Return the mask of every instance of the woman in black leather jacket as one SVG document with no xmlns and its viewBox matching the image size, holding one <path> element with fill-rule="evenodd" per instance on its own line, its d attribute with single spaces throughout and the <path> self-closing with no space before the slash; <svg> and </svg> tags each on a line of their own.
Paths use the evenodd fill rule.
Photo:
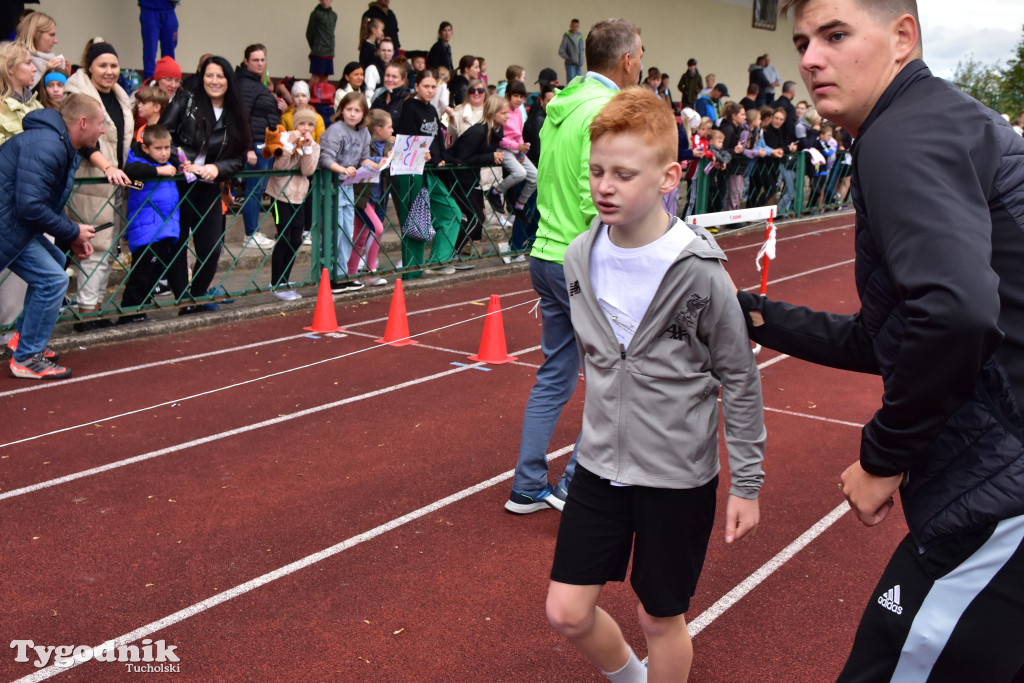
<svg viewBox="0 0 1024 683">
<path fill-rule="evenodd" d="M 226 59 L 214 56 L 204 61 L 200 69 L 201 85 L 196 94 L 180 102 L 176 97 L 160 121 L 171 133 L 175 144 L 179 146 L 189 162 L 184 168 L 196 175 L 196 182 L 179 182 L 181 230 L 175 258 L 168 272 L 168 281 L 178 301 L 191 302 L 206 296 L 216 273 L 224 235 L 224 217 L 221 206 L 220 182 L 242 170 L 250 146 L 249 125 L 239 101 L 232 70 Z M 187 241 L 191 233 L 195 254 L 192 279 L 188 282 L 188 256 Z M 178 313 L 183 314 L 216 309 L 216 304 L 209 303 L 201 306 L 186 305 Z"/>
</svg>

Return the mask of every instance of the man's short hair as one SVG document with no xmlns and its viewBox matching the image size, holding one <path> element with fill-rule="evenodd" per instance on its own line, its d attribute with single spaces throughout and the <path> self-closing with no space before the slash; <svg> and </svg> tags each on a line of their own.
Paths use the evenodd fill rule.
<svg viewBox="0 0 1024 683">
<path fill-rule="evenodd" d="M 873 15 L 878 19 L 891 20 L 904 14 L 911 14 L 920 27 L 920 22 L 916 0 L 855 0 L 859 6 Z M 797 12 L 810 0 L 780 0 L 778 10 L 780 16 L 784 15 L 793 7 Z"/>
<path fill-rule="evenodd" d="M 615 95 L 595 117 L 590 126 L 590 139 L 592 143 L 604 136 L 628 133 L 635 133 L 641 136 L 645 144 L 654 149 L 659 162 L 666 164 L 677 161 L 679 140 L 676 122 L 671 110 L 651 91 L 637 87 L 630 87 Z"/>
<path fill-rule="evenodd" d="M 164 90 L 154 83 L 140 87 L 136 94 L 136 100 L 139 104 L 145 102 L 158 104 L 161 108 L 161 111 L 164 111 L 170 102 L 170 98 Z"/>
<path fill-rule="evenodd" d="M 66 93 L 62 100 L 59 111 L 62 118 L 69 129 L 81 118 L 85 117 L 90 120 L 102 111 L 103 107 L 100 101 L 88 95 L 77 93 Z"/>
<path fill-rule="evenodd" d="M 689 58 L 687 62 L 687 66 L 696 66 L 698 61 L 694 58 Z"/>
<path fill-rule="evenodd" d="M 142 134 L 142 144 L 148 147 L 152 145 L 157 141 L 170 140 L 171 136 L 170 132 L 164 127 L 158 124 L 152 124 L 145 127 Z"/>
<path fill-rule="evenodd" d="M 638 52 L 640 45 L 640 28 L 629 20 L 617 18 L 613 18 L 598 22 L 589 30 L 585 44 L 586 61 L 589 69 L 599 72 L 612 71 L 624 55 Z"/>
<path fill-rule="evenodd" d="M 795 81 L 788 80 L 783 83 L 782 88 L 782 93 L 784 94 L 790 92 L 795 92 L 796 86 Z"/>
</svg>

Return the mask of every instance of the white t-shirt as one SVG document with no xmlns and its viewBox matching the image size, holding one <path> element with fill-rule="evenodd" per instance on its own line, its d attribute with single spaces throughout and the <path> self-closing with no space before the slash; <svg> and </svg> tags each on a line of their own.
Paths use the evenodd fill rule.
<svg viewBox="0 0 1024 683">
<path fill-rule="evenodd" d="M 637 248 L 622 248 L 613 244 L 608 236 L 608 227 L 603 224 L 592 248 L 590 267 L 590 279 L 596 297 L 618 340 L 624 347 L 628 346 L 671 264 L 696 235 L 683 221 L 673 218 L 668 230 L 663 236 L 648 244 Z"/>
</svg>

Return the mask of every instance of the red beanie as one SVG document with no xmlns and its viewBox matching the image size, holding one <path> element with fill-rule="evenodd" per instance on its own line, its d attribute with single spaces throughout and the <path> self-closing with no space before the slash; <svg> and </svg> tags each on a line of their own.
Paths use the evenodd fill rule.
<svg viewBox="0 0 1024 683">
<path fill-rule="evenodd" d="M 182 71 L 180 67 L 172 57 L 165 56 L 157 61 L 154 72 L 153 77 L 156 81 L 162 78 L 172 78 L 181 80 L 182 76 Z"/>
</svg>

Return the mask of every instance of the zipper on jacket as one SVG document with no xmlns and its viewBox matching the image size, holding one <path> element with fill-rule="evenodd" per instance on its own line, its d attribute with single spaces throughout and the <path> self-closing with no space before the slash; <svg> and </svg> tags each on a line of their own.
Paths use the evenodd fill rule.
<svg viewBox="0 0 1024 683">
<path fill-rule="evenodd" d="M 620 354 L 621 359 L 624 360 L 626 359 L 626 349 L 624 345 L 620 342 L 619 344 Z"/>
</svg>

